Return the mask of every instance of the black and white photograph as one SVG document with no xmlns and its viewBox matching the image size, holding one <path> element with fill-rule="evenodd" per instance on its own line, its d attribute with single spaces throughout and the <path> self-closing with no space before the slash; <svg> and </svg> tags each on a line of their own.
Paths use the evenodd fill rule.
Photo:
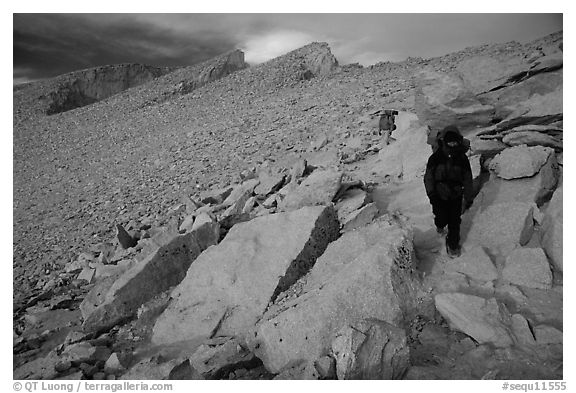
<svg viewBox="0 0 576 393">
<path fill-rule="evenodd" d="M 112 5 L 104 12 L 13 12 L 13 87 L 12 172 L 12 312 L 13 318 L 12 391 L 88 391 L 105 389 L 191 391 L 202 380 L 327 380 L 475 381 L 487 391 L 564 391 L 570 386 L 564 360 L 563 262 L 563 12 L 549 12 L 505 13 L 389 12 L 381 5 L 372 12 L 264 12 L 205 12 L 135 13 L 112 13 Z"/>
</svg>

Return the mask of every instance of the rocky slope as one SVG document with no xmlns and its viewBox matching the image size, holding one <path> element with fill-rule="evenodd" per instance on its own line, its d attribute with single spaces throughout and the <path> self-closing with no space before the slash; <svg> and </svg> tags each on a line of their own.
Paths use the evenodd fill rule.
<svg viewBox="0 0 576 393">
<path fill-rule="evenodd" d="M 48 116 L 43 98 L 61 90 L 55 81 L 31 84 L 14 92 L 14 306 L 15 378 L 83 377 L 166 378 L 533 378 L 562 378 L 562 310 L 561 209 L 562 155 L 562 33 L 558 33 L 529 44 L 507 43 L 467 49 L 435 59 L 409 59 L 400 63 L 380 63 L 368 68 L 338 64 L 326 44 L 314 43 L 255 67 L 246 68 L 238 50 L 197 66 L 180 69 L 85 106 Z M 433 225 L 421 178 L 429 151 L 427 126 L 437 128 L 448 122 L 457 123 L 472 141 L 471 160 L 475 169 L 478 197 L 463 218 L 463 258 L 448 262 Z M 401 110 L 391 145 L 380 145 L 374 113 L 385 107 Z M 327 206 L 315 221 L 305 212 L 311 204 Z M 391 350 L 376 358 L 369 350 L 389 341 Z M 203 318 L 197 321 L 189 309 L 200 301 Z M 270 236 L 277 240 L 280 254 L 266 249 Z M 317 318 L 306 330 L 294 329 L 313 315 Z M 273 261 L 269 275 L 256 261 Z M 194 333 L 181 328 L 192 323 L 202 327 Z M 524 271 L 521 263 L 530 263 L 529 275 Z M 216 275 L 205 266 L 218 266 Z"/>
</svg>

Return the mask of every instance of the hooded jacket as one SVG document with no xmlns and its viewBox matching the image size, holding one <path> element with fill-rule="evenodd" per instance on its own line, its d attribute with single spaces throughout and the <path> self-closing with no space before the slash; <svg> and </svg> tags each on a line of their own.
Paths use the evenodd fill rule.
<svg viewBox="0 0 576 393">
<path fill-rule="evenodd" d="M 439 148 L 442 140 L 447 132 L 455 132 L 461 136 L 460 132 L 456 126 L 450 125 L 441 130 L 435 130 L 428 128 L 427 140 L 427 144 L 431 145 L 433 152 L 436 152 Z M 462 137 L 462 145 L 465 153 L 470 149 L 470 140 L 466 138 Z"/>
<path fill-rule="evenodd" d="M 454 148 L 449 148 L 441 141 L 440 146 L 431 156 L 428 161 L 424 178 L 426 192 L 431 202 L 438 198 L 442 200 L 452 200 L 464 197 L 467 204 L 473 202 L 473 182 L 471 169 L 469 161 L 465 153 L 467 148 L 462 142 L 462 137 L 458 133 L 460 144 Z"/>
</svg>

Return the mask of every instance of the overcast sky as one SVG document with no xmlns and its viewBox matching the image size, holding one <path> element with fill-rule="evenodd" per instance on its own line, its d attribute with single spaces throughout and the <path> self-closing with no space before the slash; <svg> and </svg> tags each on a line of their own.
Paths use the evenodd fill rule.
<svg viewBox="0 0 576 393">
<path fill-rule="evenodd" d="M 366 66 L 381 61 L 400 61 L 409 56 L 434 57 L 475 45 L 512 41 L 526 42 L 563 29 L 563 14 L 379 14 L 13 14 L 13 77 L 15 83 L 47 78 L 75 70 L 108 64 L 131 62 L 162 66 L 191 65 L 236 48 L 243 49 L 247 63 L 262 62 L 314 41 L 328 42 L 334 54 L 341 64 L 358 62 Z"/>
</svg>

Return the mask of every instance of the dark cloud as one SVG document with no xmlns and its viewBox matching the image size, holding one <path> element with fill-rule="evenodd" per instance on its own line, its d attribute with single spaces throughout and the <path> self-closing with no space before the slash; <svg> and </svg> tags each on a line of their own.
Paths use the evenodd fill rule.
<svg viewBox="0 0 576 393">
<path fill-rule="evenodd" d="M 46 78 L 79 69 L 114 63 L 133 62 L 162 66 L 192 65 L 235 48 L 243 48 L 248 62 L 261 62 L 313 41 L 324 41 L 329 43 L 335 55 L 342 64 L 357 62 L 367 65 L 382 61 L 399 61 L 409 56 L 430 57 L 438 56 L 470 46 L 511 41 L 526 42 L 562 29 L 562 14 L 400 14 L 382 13 L 352 14 L 15 14 L 13 36 L 14 64 L 14 81 Z"/>
<path fill-rule="evenodd" d="M 162 66 L 191 65 L 205 60 L 235 48 L 237 43 L 233 38 L 212 31 L 201 31 L 191 35 L 132 18 L 124 18 L 113 15 L 100 14 L 87 16 L 71 14 L 62 15 L 54 14 L 41 15 L 37 14 L 15 14 L 13 36 L 14 70 L 14 78 L 41 79 L 80 69 L 109 64 L 131 62 Z"/>
</svg>

